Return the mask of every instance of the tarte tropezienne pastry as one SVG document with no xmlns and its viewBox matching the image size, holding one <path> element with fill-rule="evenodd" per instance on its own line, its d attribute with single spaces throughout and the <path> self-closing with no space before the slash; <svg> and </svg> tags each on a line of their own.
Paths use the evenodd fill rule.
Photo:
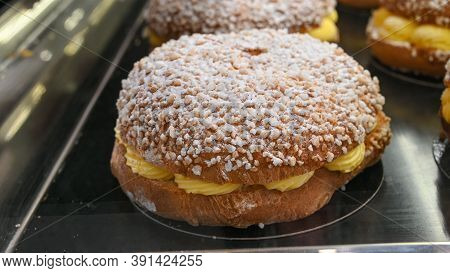
<svg viewBox="0 0 450 273">
<path fill-rule="evenodd" d="M 372 52 L 382 63 L 397 69 L 437 77 L 442 77 L 445 73 L 445 64 L 450 57 L 450 1 L 446 0 L 380 0 L 381 7 L 373 13 L 367 29 L 368 37 Z"/>
<path fill-rule="evenodd" d="M 234 32 L 253 28 L 260 29 L 266 28 L 281 29 L 287 29 L 291 32 L 306 32 L 319 39 L 329 41 L 339 41 L 339 32 L 336 23 L 338 16 L 335 8 L 336 0 L 280 0 L 276 1 L 270 0 L 222 0 L 218 1 L 202 0 L 150 0 L 148 18 L 150 33 L 150 41 L 153 46 L 158 46 L 170 39 L 179 37 L 185 34 L 201 33 L 205 34 Z"/>
<path fill-rule="evenodd" d="M 336 190 L 379 159 L 390 138 L 390 120 L 383 112 L 384 98 L 380 93 L 378 80 L 336 45 L 323 42 L 304 34 L 290 34 L 284 30 L 251 30 L 237 33 L 210 35 L 196 34 L 169 41 L 135 64 L 128 78 L 124 81 L 117 104 L 119 114 L 116 127 L 116 141 L 112 157 L 112 170 L 124 190 L 132 200 L 161 216 L 198 225 L 245 227 L 261 223 L 266 224 L 296 220 L 308 216 L 326 205 Z"/>
</svg>

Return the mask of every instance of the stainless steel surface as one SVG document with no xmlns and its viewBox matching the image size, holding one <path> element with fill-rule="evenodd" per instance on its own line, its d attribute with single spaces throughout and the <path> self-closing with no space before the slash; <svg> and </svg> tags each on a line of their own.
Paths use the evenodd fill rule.
<svg viewBox="0 0 450 273">
<path fill-rule="evenodd" d="M 120 87 L 120 81 L 128 74 L 118 68 L 108 82 L 81 131 L 81 135 L 66 158 L 59 172 L 16 246 L 15 251 L 68 251 L 72 252 L 97 251 L 180 251 L 184 250 L 275 251 L 313 251 L 321 249 L 336 249 L 340 251 L 397 251 L 406 252 L 411 251 L 428 252 L 448 251 L 450 216 L 450 181 L 440 173 L 432 155 L 432 141 L 438 136 L 440 127 L 438 118 L 439 100 L 442 91 L 439 82 L 424 78 L 419 81 L 413 76 L 399 74 L 376 64 L 365 47 L 364 31 L 368 13 L 340 9 L 341 46 L 350 54 L 358 53 L 354 57 L 380 79 L 382 91 L 386 98 L 385 112 L 392 118 L 393 139 L 383 158 L 385 182 L 373 200 L 356 213 L 344 220 L 327 227 L 304 234 L 284 238 L 254 241 L 230 241 L 201 238 L 174 231 L 151 221 L 135 209 L 119 188 L 109 169 L 109 160 L 114 139 L 112 130 L 116 114 L 115 103 Z M 148 53 L 148 45 L 138 32 L 119 65 L 127 69 L 131 68 L 133 62 Z M 362 200 L 339 190 L 336 194 L 358 205 Z M 73 125 L 54 129 L 66 132 L 73 132 Z M 44 165 L 51 165 L 53 161 L 44 161 L 33 158 Z M 18 202 L 10 199 L 10 205 L 15 207 Z M 106 78 L 96 76 L 96 82 Z M 45 127 L 51 129 L 53 125 L 48 123 Z M 70 114 L 71 108 L 64 114 Z M 6 223 L 14 223 L 13 219 Z M 36 141 L 37 146 L 43 145 Z M 123 35 L 116 42 L 123 39 Z"/>
<path fill-rule="evenodd" d="M 5 58 L 13 59 L 15 55 L 20 55 L 22 51 L 27 49 L 29 45 L 40 32 L 45 31 L 45 26 L 50 25 L 58 16 L 70 4 L 71 0 L 42 0 L 38 1 L 20 0 L 12 4 L 4 3 L 10 6 L 0 17 L 0 60 L 4 61 Z M 5 61 L 0 68 L 1 69 L 5 69 Z M 36 23 L 41 21 L 41 24 Z"/>
<path fill-rule="evenodd" d="M 115 55 L 124 38 L 120 31 L 127 31 L 141 11 L 142 1 L 84 0 L 65 0 L 61 1 L 41 0 L 25 9 L 24 5 L 14 4 L 6 12 L 10 13 L 0 25 L 0 30 L 5 28 L 9 32 L 0 32 L 0 42 L 12 43 L 12 48 L 20 44 L 17 52 L 1 60 L 0 67 L 0 232 L 0 250 L 5 249 L 12 245 L 20 235 L 51 182 L 50 176 L 57 171 L 58 156 L 65 152 L 64 147 L 72 137 L 71 132 L 79 119 L 83 118 L 80 114 L 95 97 L 95 88 L 111 63 L 98 56 L 102 55 L 111 60 Z M 39 13 L 27 12 L 45 4 Z M 0 47 L 2 52 L 8 52 L 8 48 Z M 17 28 L 20 38 L 13 35 Z M 113 38 L 118 39 L 118 43 L 110 43 Z M 131 24 L 127 22 L 131 14 Z M 24 23 L 26 27 L 21 28 Z"/>
</svg>

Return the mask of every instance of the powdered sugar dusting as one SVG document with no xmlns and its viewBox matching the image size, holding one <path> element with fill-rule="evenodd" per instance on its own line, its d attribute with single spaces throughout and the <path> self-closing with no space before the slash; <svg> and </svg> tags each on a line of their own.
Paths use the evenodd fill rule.
<svg viewBox="0 0 450 273">
<path fill-rule="evenodd" d="M 157 212 L 156 207 L 154 203 L 146 198 L 143 194 L 139 193 L 138 192 L 135 196 L 132 192 L 126 191 L 125 192 L 126 194 L 130 200 L 137 203 L 141 206 L 142 206 L 146 209 L 151 212 Z"/>
<path fill-rule="evenodd" d="M 222 0 L 218 1 L 206 0 L 150 0 L 148 20 L 152 29 L 158 36 L 165 37 L 177 37 L 183 34 L 198 33 L 225 33 L 247 29 L 258 28 L 269 28 L 282 29 L 287 28 L 293 31 L 298 31 L 304 29 L 308 30 L 312 27 L 319 25 L 323 18 L 332 12 L 336 4 L 336 0 Z"/>
<path fill-rule="evenodd" d="M 170 41 L 136 63 L 127 80 L 123 80 L 123 87 L 117 105 L 119 111 L 118 126 L 123 141 L 135 147 L 147 161 L 157 165 L 173 164 L 184 167 L 191 174 L 199 176 L 209 168 L 219 168 L 224 180 L 228 179 L 227 173 L 239 170 L 256 171 L 260 168 L 274 168 L 284 166 L 301 166 L 307 161 L 314 160 L 316 168 L 343 153 L 342 147 L 353 147 L 363 142 L 366 135 L 373 127 L 377 113 L 381 110 L 385 99 L 380 95 L 378 81 L 335 45 L 321 42 L 307 35 L 289 34 L 285 31 L 265 30 L 253 30 L 230 34 L 185 36 L 176 41 Z"/>
</svg>

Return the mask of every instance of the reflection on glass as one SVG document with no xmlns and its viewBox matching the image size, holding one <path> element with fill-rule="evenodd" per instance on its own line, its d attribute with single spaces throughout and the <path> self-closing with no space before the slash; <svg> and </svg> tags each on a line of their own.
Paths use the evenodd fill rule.
<svg viewBox="0 0 450 273">
<path fill-rule="evenodd" d="M 37 83 L 27 95 L 23 98 L 12 112 L 1 126 L 0 129 L 0 143 L 7 142 L 12 139 L 26 121 L 34 107 L 37 105 L 46 91 L 46 87 L 41 83 Z"/>
<path fill-rule="evenodd" d="M 88 28 L 85 28 L 76 34 L 73 38 L 64 48 L 64 54 L 66 54 L 68 56 L 74 56 L 79 50 L 82 46 L 84 42 L 86 33 L 87 33 Z"/>
<path fill-rule="evenodd" d="M 42 0 L 34 4 L 32 8 L 22 12 L 17 12 L 14 16 L 10 18 L 8 22 L 0 26 L 0 45 L 3 45 L 7 43 L 14 37 L 19 33 L 20 33 L 27 27 L 33 23 L 44 11 L 48 11 L 49 8 L 54 4 L 55 0 Z"/>
<path fill-rule="evenodd" d="M 93 11 L 89 17 L 88 20 L 90 24 L 94 26 L 98 24 L 102 18 L 106 15 L 108 11 L 112 6 L 114 4 L 114 0 L 103 0 Z"/>
<path fill-rule="evenodd" d="M 85 13 L 85 12 L 83 9 L 79 8 L 77 9 L 75 9 L 69 17 L 65 20 L 64 24 L 64 28 L 68 31 L 72 31 L 79 23 L 83 18 Z"/>
</svg>

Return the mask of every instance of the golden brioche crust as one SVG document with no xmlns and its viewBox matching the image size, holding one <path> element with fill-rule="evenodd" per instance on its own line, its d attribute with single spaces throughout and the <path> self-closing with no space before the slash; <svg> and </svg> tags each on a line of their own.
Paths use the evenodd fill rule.
<svg viewBox="0 0 450 273">
<path fill-rule="evenodd" d="M 368 43 L 374 56 L 383 63 L 391 67 L 403 71 L 412 72 L 419 74 L 435 77 L 442 77 L 445 73 L 445 63 L 450 59 L 450 52 L 445 50 L 421 47 L 413 44 L 407 41 L 402 41 L 392 40 L 387 37 L 382 36 L 379 29 L 374 22 L 374 15 L 368 22 L 367 31 Z"/>
<path fill-rule="evenodd" d="M 385 40 L 376 40 L 369 38 L 368 42 L 371 46 L 372 54 L 381 62 L 393 68 L 403 71 L 413 72 L 419 74 L 435 77 L 442 77 L 445 73 L 445 61 L 438 58 L 434 58 L 436 50 L 419 48 L 411 46 L 412 45 L 407 46 L 390 42 Z"/>
<path fill-rule="evenodd" d="M 450 1 L 446 0 L 380 0 L 380 5 L 386 8 L 393 13 L 413 20 L 418 23 L 423 24 L 434 24 L 447 27 L 450 27 Z"/>
<path fill-rule="evenodd" d="M 319 26 L 323 18 L 330 14 L 336 6 L 336 0 L 281 0 L 277 1 L 269 0 L 224 0 L 218 1 L 196 0 L 150 0 L 148 15 L 149 26 L 152 31 L 159 36 L 167 38 L 176 38 L 184 34 L 201 33 L 226 33 L 239 31 L 245 29 L 260 28 L 288 29 L 293 32 L 305 31 L 313 28 Z"/>
<path fill-rule="evenodd" d="M 377 7 L 379 4 L 378 0 L 338 0 L 338 2 L 342 4 L 359 8 L 370 8 Z"/>
<path fill-rule="evenodd" d="M 267 224 L 297 220 L 312 214 L 328 203 L 336 189 L 344 185 L 368 166 L 376 162 L 380 157 L 385 147 L 389 143 L 391 134 L 389 124 L 391 120 L 383 115 L 373 133 L 368 136 L 365 143 L 368 148 L 366 157 L 362 164 L 357 169 L 350 173 L 331 172 L 323 168 L 317 170 L 314 176 L 304 185 L 300 188 L 282 193 L 275 190 L 268 190 L 259 185 L 248 186 L 241 190 L 227 194 L 214 196 L 206 196 L 194 194 L 189 194 L 179 188 L 173 182 L 151 180 L 135 174 L 131 170 L 126 164 L 124 155 L 126 147 L 116 141 L 111 160 L 112 172 L 118 179 L 123 189 L 131 199 L 151 211 L 163 217 L 185 221 L 192 225 L 229 226 L 241 228 L 260 223 Z"/>
<path fill-rule="evenodd" d="M 380 94 L 378 80 L 335 45 L 321 42 L 307 35 L 289 34 L 285 31 L 265 30 L 252 30 L 229 34 L 184 36 L 177 41 L 173 40 L 156 49 L 147 57 L 138 62 L 123 85 L 117 104 L 119 115 L 116 129 L 124 142 L 134 148 L 138 154 L 150 163 L 183 175 L 219 183 L 239 181 L 245 184 L 266 183 L 306 173 L 320 167 L 352 149 L 362 142 L 373 127 L 384 103 L 384 97 Z"/>
</svg>

